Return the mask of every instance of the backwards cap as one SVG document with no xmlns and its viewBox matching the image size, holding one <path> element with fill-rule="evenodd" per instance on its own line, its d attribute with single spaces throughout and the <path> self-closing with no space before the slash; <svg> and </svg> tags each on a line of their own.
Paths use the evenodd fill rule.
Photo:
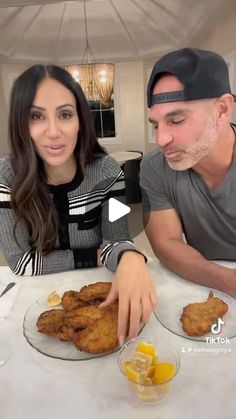
<svg viewBox="0 0 236 419">
<path fill-rule="evenodd" d="M 160 58 L 154 65 L 148 84 L 147 92 L 148 108 L 155 104 L 179 101 L 186 101 L 202 99 L 207 99 L 219 97 L 226 93 L 232 94 L 229 81 L 228 67 L 225 61 L 219 54 L 210 51 L 193 48 L 183 48 L 169 53 Z M 153 95 L 153 89 L 156 83 L 165 72 L 174 75 L 183 84 L 184 88 L 182 91 L 166 92 L 159 94 Z"/>
</svg>

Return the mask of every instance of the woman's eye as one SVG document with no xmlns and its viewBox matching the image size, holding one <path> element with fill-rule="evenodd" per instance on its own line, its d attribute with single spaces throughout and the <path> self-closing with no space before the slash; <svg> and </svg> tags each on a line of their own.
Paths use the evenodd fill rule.
<svg viewBox="0 0 236 419">
<path fill-rule="evenodd" d="M 41 113 L 37 112 L 34 112 L 30 114 L 30 118 L 33 120 L 41 120 L 43 119 L 43 115 Z"/>
<path fill-rule="evenodd" d="M 63 111 L 59 116 L 61 119 L 65 119 L 67 120 L 72 118 L 73 114 L 71 112 L 67 111 Z"/>
</svg>

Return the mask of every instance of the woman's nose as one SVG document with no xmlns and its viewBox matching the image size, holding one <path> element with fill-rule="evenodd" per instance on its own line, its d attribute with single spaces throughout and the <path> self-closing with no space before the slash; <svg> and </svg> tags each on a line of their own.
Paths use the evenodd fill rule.
<svg viewBox="0 0 236 419">
<path fill-rule="evenodd" d="M 58 137 L 59 133 L 60 135 L 60 130 L 59 121 L 56 120 L 58 119 L 52 118 L 50 119 L 48 119 L 47 128 L 47 133 L 49 137 L 54 138 Z"/>
</svg>

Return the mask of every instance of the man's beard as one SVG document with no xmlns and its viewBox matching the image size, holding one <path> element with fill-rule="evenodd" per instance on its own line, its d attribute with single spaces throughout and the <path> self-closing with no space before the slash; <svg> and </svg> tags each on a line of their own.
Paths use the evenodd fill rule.
<svg viewBox="0 0 236 419">
<path fill-rule="evenodd" d="M 201 135 L 200 135 L 195 139 L 195 143 L 191 146 L 184 149 L 180 149 L 180 155 L 179 159 L 173 160 L 166 158 L 168 164 L 173 170 L 180 171 L 189 169 L 195 166 L 201 159 L 209 154 L 214 147 L 216 143 L 217 139 L 217 126 L 215 121 L 212 115 L 210 115 L 207 121 L 203 131 Z"/>
</svg>

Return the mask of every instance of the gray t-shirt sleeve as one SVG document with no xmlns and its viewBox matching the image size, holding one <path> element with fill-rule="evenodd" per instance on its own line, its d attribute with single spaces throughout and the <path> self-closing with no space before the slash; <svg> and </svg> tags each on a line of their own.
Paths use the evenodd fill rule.
<svg viewBox="0 0 236 419">
<path fill-rule="evenodd" d="M 168 193 L 168 187 L 167 183 L 164 178 L 164 169 L 162 161 L 160 154 L 156 153 L 151 157 L 148 155 L 143 158 L 140 169 L 140 184 L 142 191 L 142 195 L 143 207 L 144 211 L 155 211 L 174 208 Z"/>
</svg>

